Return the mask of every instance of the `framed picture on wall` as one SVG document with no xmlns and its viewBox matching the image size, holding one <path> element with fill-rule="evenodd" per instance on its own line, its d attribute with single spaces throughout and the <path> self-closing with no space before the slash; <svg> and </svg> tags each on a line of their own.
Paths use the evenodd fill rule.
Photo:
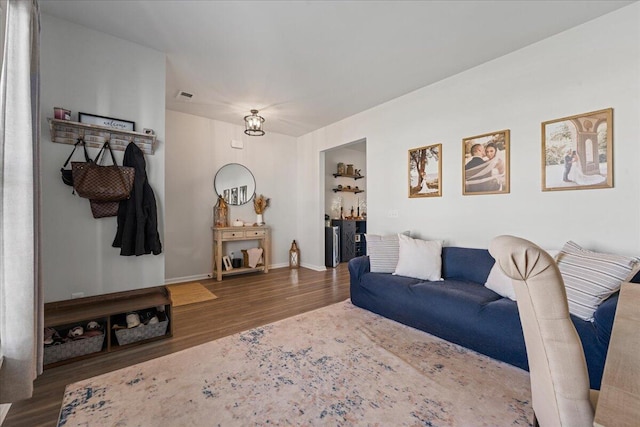
<svg viewBox="0 0 640 427">
<path fill-rule="evenodd" d="M 442 144 L 435 144 L 418 148 L 408 150 L 408 172 L 409 198 L 426 197 L 442 197 L 442 173 L 441 166 Z"/>
<path fill-rule="evenodd" d="M 613 160 L 612 156 L 613 142 L 613 108 L 601 110 L 548 121 L 542 123 L 542 191 L 548 191 L 608 188 L 613 188 Z"/>
<path fill-rule="evenodd" d="M 462 171 L 463 177 L 463 195 L 500 194 L 507 194 L 510 190 L 510 130 L 502 130 L 463 139 L 463 167 Z"/>
</svg>

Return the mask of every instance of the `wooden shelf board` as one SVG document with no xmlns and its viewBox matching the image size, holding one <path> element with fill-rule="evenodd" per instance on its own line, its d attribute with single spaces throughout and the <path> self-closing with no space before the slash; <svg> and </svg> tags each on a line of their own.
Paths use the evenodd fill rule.
<svg viewBox="0 0 640 427">
<path fill-rule="evenodd" d="M 351 175 L 334 173 L 333 175 L 335 178 L 339 177 L 352 178 L 355 180 L 362 179 L 360 178 L 365 178 L 365 176 L 359 175 Z"/>
<path fill-rule="evenodd" d="M 229 275 L 239 274 L 246 273 L 263 271 L 265 266 L 258 266 L 254 268 L 245 267 L 235 268 L 231 270 L 226 270 L 222 272 L 222 276 Z"/>
<path fill-rule="evenodd" d="M 355 194 L 364 192 L 364 190 L 358 189 L 346 189 L 344 188 L 342 189 L 335 188 L 333 189 L 334 193 L 341 192 L 350 192 L 355 193 Z"/>
<path fill-rule="evenodd" d="M 147 308 L 170 304 L 170 300 L 168 296 L 157 291 L 127 298 L 119 298 L 99 300 L 95 300 L 81 305 L 56 307 L 45 305 L 44 323 L 44 327 L 64 325 L 76 322 L 85 321 L 107 317 L 111 315 L 129 312 Z"/>
</svg>

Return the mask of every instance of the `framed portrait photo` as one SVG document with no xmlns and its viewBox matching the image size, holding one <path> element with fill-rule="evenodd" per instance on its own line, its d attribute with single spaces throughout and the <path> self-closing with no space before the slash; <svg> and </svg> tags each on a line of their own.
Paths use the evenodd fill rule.
<svg viewBox="0 0 640 427">
<path fill-rule="evenodd" d="M 435 144 L 418 148 L 408 150 L 408 170 L 409 198 L 428 197 L 442 197 L 442 173 L 441 166 L 442 144 Z"/>
<path fill-rule="evenodd" d="M 542 191 L 571 190 L 609 188 L 613 188 L 613 108 L 601 110 L 543 122 L 541 131 L 542 139 Z"/>
<path fill-rule="evenodd" d="M 508 194 L 510 190 L 510 130 L 502 130 L 463 139 L 462 177 L 463 195 L 500 194 Z"/>
</svg>

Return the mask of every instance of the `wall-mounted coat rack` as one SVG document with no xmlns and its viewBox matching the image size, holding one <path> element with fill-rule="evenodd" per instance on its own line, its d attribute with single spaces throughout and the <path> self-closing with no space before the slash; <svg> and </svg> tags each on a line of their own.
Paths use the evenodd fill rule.
<svg viewBox="0 0 640 427">
<path fill-rule="evenodd" d="M 142 133 L 115 129 L 102 126 L 57 119 L 48 118 L 52 142 L 74 145 L 78 138 L 83 138 L 87 147 L 101 148 L 105 141 L 109 140 L 111 148 L 114 150 L 124 151 L 129 143 L 133 142 L 146 154 L 153 154 L 157 140 L 155 135 L 150 135 Z"/>
</svg>

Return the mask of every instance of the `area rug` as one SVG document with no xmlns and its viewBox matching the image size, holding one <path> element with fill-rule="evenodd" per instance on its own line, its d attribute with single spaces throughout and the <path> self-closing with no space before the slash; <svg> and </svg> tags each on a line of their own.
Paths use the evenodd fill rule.
<svg viewBox="0 0 640 427">
<path fill-rule="evenodd" d="M 217 298 L 217 296 L 204 287 L 201 283 L 188 283 L 186 284 L 167 285 L 166 287 L 168 291 L 174 307 L 212 300 Z"/>
<path fill-rule="evenodd" d="M 529 376 L 527 372 L 361 309 L 346 301 L 110 373 L 67 385 L 57 426 L 246 426 L 251 425 L 312 426 L 316 425 L 427 426 L 529 426 L 533 416 L 530 404 Z"/>
</svg>

